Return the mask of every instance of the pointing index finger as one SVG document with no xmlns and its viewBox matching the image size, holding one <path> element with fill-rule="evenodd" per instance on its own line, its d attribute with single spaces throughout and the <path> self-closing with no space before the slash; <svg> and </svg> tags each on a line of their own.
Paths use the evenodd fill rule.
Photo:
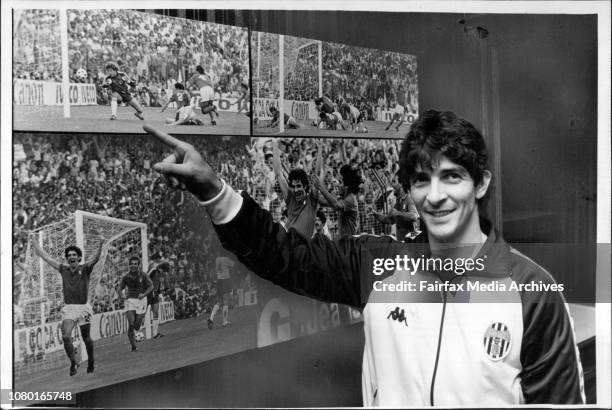
<svg viewBox="0 0 612 410">
<path fill-rule="evenodd" d="M 143 129 L 148 133 L 154 136 L 163 143 L 173 148 L 177 149 L 182 148 L 183 143 L 184 142 L 170 135 L 147 124 L 143 125 Z"/>
</svg>

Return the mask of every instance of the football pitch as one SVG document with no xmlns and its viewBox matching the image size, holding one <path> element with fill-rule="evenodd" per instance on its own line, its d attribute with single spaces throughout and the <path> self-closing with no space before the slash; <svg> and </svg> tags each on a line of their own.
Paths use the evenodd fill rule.
<svg viewBox="0 0 612 410">
<path fill-rule="evenodd" d="M 142 125 L 147 124 L 164 129 L 173 134 L 232 135 L 250 135 L 250 118 L 243 113 L 238 114 L 234 112 L 220 112 L 220 116 L 216 120 L 217 126 L 210 125 L 210 117 L 197 111 L 197 118 L 205 123 L 201 126 L 193 125 L 165 126 L 165 118 L 174 118 L 176 110 L 170 108 L 161 113 L 161 107 L 144 107 L 144 121 L 140 120 L 134 116 L 135 110 L 131 107 L 118 107 L 118 120 L 110 120 L 111 111 L 109 106 L 71 106 L 71 118 L 63 118 L 63 107 L 14 106 L 13 115 L 13 130 L 18 131 L 66 132 L 109 133 L 144 133 Z"/>
<path fill-rule="evenodd" d="M 195 364 L 255 348 L 257 344 L 257 306 L 249 306 L 230 310 L 231 327 L 220 327 L 220 317 L 212 330 L 208 330 L 206 320 L 209 315 L 205 314 L 198 317 L 173 321 L 160 325 L 159 330 L 165 336 L 157 339 L 151 339 L 138 343 L 138 351 L 131 352 L 126 333 L 116 337 L 111 341 L 101 346 L 95 342 L 95 372 L 91 374 L 86 373 L 87 362 L 82 363 L 75 376 L 68 376 L 69 362 L 65 359 L 65 365 L 58 368 L 42 370 L 35 374 L 30 374 L 14 378 L 14 390 L 19 391 L 69 391 L 73 394 Z"/>
<path fill-rule="evenodd" d="M 278 128 L 253 127 L 253 137 L 264 136 L 303 137 L 339 138 L 360 139 L 403 139 L 409 129 L 409 124 L 404 122 L 397 132 L 395 128 L 396 122 L 387 132 L 385 128 L 389 123 L 381 121 L 365 121 L 364 123 L 369 132 L 365 133 L 359 133 L 348 130 L 319 129 L 311 125 L 304 122 L 300 123 L 301 128 L 297 129 L 286 129 L 284 133 L 278 134 Z"/>
</svg>

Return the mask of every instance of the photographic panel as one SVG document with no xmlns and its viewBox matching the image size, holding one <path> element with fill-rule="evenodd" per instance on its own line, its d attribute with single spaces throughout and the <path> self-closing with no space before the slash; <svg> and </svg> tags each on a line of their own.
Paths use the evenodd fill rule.
<svg viewBox="0 0 612 410">
<path fill-rule="evenodd" d="M 13 15 L 13 126 L 15 130 L 27 131 L 140 133 L 143 120 L 154 126 L 167 125 L 173 133 L 230 135 L 235 134 L 249 135 L 250 131 L 248 86 L 249 82 L 249 64 L 248 37 L 246 28 L 199 21 L 131 10 L 83 9 L 15 9 Z"/>
<path fill-rule="evenodd" d="M 13 302 L 14 389 L 24 391 L 69 391 L 73 394 L 233 354 L 256 347 L 257 286 L 252 274 L 220 245 L 207 212 L 190 193 L 170 188 L 165 178 L 153 170 L 153 165 L 167 157 L 172 151 L 150 136 L 126 135 L 23 133 L 14 133 L 13 196 Z M 247 150 L 249 138 L 241 136 L 189 136 L 183 138 L 209 159 L 210 163 L 230 185 L 245 188 L 242 176 L 250 166 Z M 146 310 L 131 342 L 128 310 L 132 310 L 130 288 L 122 288 L 123 282 L 131 273 L 132 258 L 140 263 L 140 270 L 153 281 L 153 292 L 144 299 Z M 60 271 L 71 266 L 66 249 L 76 245 L 82 253 L 80 264 L 92 263 L 100 246 L 100 254 L 89 275 L 82 301 L 74 301 L 73 289 Z M 88 312 L 78 316 L 71 335 L 75 360 L 81 367 L 75 376 L 69 375 L 70 361 L 67 356 L 63 331 L 66 318 L 72 318 L 69 306 L 87 306 Z M 95 372 L 86 372 L 90 357 L 81 325 L 89 325 L 95 360 Z M 41 257 L 35 244 L 59 267 Z M 131 344 L 139 349 L 132 353 Z"/>
<path fill-rule="evenodd" d="M 304 137 L 312 135 L 330 137 L 348 137 L 354 134 L 365 134 L 371 138 L 393 138 L 406 131 L 409 126 L 418 116 L 418 90 L 417 57 L 413 55 L 304 38 L 253 31 L 251 35 L 254 110 L 253 117 L 253 135 L 279 134 Z M 281 115 L 285 119 L 282 123 L 278 120 Z"/>
<path fill-rule="evenodd" d="M 388 212 L 398 200 L 399 191 L 397 175 L 397 163 L 401 140 L 394 139 L 373 139 L 329 138 L 253 137 L 251 141 L 252 175 L 247 192 L 260 207 L 269 211 L 273 220 L 287 229 L 293 228 L 306 237 L 315 238 L 320 235 L 332 240 L 338 240 L 344 235 L 397 235 L 396 226 L 382 223 L 374 215 Z M 261 347 L 351 325 L 360 324 L 363 320 L 361 311 L 357 308 L 337 303 L 327 303 L 288 292 L 266 281 L 262 281 L 258 287 L 258 302 L 259 312 L 257 344 Z M 296 216 L 292 202 L 297 192 L 293 186 L 293 176 L 297 169 L 309 178 L 318 178 L 322 188 L 318 188 L 311 182 L 306 182 L 303 198 L 320 193 L 323 189 L 339 199 L 346 198 L 347 192 L 342 183 L 344 171 L 342 167 L 348 164 L 354 171 L 359 186 L 355 196 L 355 209 L 351 214 L 352 222 L 347 223 L 339 216 L 342 212 L 332 206 L 319 196 L 321 202 L 314 203 L 314 211 L 311 215 L 306 208 L 302 212 L 308 217 Z M 416 225 L 412 231 L 417 238 L 423 232 Z M 284 186 L 280 179 L 287 179 L 288 185 Z"/>
<path fill-rule="evenodd" d="M 516 393 L 525 384 L 519 349 L 557 344 L 560 334 L 542 336 L 540 329 L 563 330 L 567 354 L 542 367 L 552 369 L 580 362 L 570 401 L 593 403 L 609 400 L 603 386 L 609 383 L 609 326 L 601 324 L 599 307 L 610 302 L 609 283 L 609 242 L 601 244 L 601 228 L 610 222 L 597 213 L 608 206 L 608 194 L 602 204 L 601 185 L 609 173 L 609 159 L 598 162 L 609 143 L 602 135 L 598 90 L 597 32 L 601 14 L 495 14 L 502 10 L 490 9 L 485 14 L 285 11 L 250 11 L 251 35 L 254 136 L 194 136 L 193 126 L 153 124 L 192 143 L 230 187 L 253 198 L 268 229 L 256 233 L 239 231 L 255 249 L 273 242 L 293 221 L 287 191 L 303 200 L 311 185 L 344 202 L 348 186 L 359 179 L 349 222 L 329 202 L 309 215 L 309 224 L 297 224 L 310 245 L 322 235 L 341 245 L 343 234 L 428 241 L 427 224 L 451 211 L 431 212 L 419 202 L 419 224 L 384 224 L 401 197 L 399 171 L 407 162 L 400 152 L 411 122 L 427 115 L 428 109 L 449 110 L 473 124 L 484 137 L 492 179 L 477 223 L 491 224 L 512 248 L 512 256 L 544 275 L 541 282 L 561 284 L 565 300 L 544 306 L 571 320 L 556 328 L 547 317 L 529 328 L 529 344 L 522 333 L 533 311 L 508 302 L 489 310 L 476 300 L 478 293 L 435 291 L 437 304 L 446 295 L 458 303 L 447 304 L 443 333 L 439 314 L 430 320 L 421 313 L 442 311 L 429 303 L 424 309 L 395 305 L 383 308 L 374 300 L 360 300 L 354 305 L 369 304 L 362 311 L 336 301 L 323 302 L 292 293 L 254 275 L 284 266 L 269 262 L 304 257 L 305 250 L 285 249 L 257 260 L 252 273 L 221 247 L 208 213 L 190 194 L 174 190 L 150 168 L 171 152 L 148 136 L 129 134 L 66 134 L 17 131 L 13 136 L 13 388 L 28 391 L 60 389 L 77 392 L 79 407 L 303 407 L 379 405 L 482 405 L 483 397 L 495 401 L 508 392 L 503 387 L 471 401 L 467 395 L 482 380 L 500 382 L 499 371 L 487 376 L 466 371 L 476 362 L 489 370 L 508 363 L 513 349 Z M 93 270 L 88 295 L 92 302 L 91 333 L 96 351 L 95 375 L 86 374 L 87 347 L 77 326 L 72 335 L 81 369 L 71 378 L 61 330 L 63 288 L 59 275 L 49 275 L 49 264 L 32 254 L 34 242 L 60 260 L 66 259 L 66 245 L 74 242 L 84 250 L 84 260 L 96 252 L 100 237 L 106 238 L 101 254 L 102 268 Z M 128 272 L 132 254 L 169 280 L 159 307 L 157 325 L 147 312 L 137 353 L 130 352 L 129 323 L 123 304 L 115 297 L 118 277 Z M 314 99 L 327 93 L 365 100 L 361 128 L 323 130 Z M 529 403 L 552 403 L 570 390 L 558 390 L 560 384 L 539 383 L 541 397 L 526 397 Z M 367 378 L 374 352 L 380 366 L 404 364 L 401 373 Z M 409 89 L 403 111 L 395 113 L 398 83 Z M 423 393 L 404 395 L 407 380 L 423 384 Z M 377 275 L 369 263 L 358 273 L 368 280 Z M 343 269 L 327 269 L 328 277 L 341 281 Z M 521 291 L 527 300 L 547 292 L 530 289 Z M 439 363 L 435 388 L 430 387 L 430 370 Z M 469 343 L 477 354 L 458 354 Z M 455 271 L 457 280 L 479 278 Z M 331 97 L 332 114 L 343 102 Z M 512 267 L 510 281 L 525 273 Z M 420 379 L 418 364 L 422 358 L 426 375 Z M 428 147 L 418 154 L 427 166 Z M 402 302 L 415 294 L 396 292 Z M 380 349 L 370 349 L 372 338 L 378 338 Z M 427 345 L 402 351 L 411 342 Z M 286 126 L 287 114 L 300 128 Z M 520 393 L 503 405 L 520 403 Z M 298 169 L 306 179 L 288 177 Z M 132 108 L 118 106 L 120 117 Z M 304 35 L 301 39 L 269 32 Z M 95 107 L 110 115 L 111 106 Z M 458 175 L 447 173 L 448 182 L 456 181 Z M 339 113 L 340 129 L 348 121 Z M 373 286 L 366 285 L 364 295 L 373 293 Z M 459 363 L 454 374 L 446 366 Z M 490 317 L 485 327 L 475 322 Z M 466 152 L 452 148 L 447 155 Z M 388 45 L 398 52 L 380 51 Z M 240 99 L 249 89 L 241 85 Z"/>
</svg>

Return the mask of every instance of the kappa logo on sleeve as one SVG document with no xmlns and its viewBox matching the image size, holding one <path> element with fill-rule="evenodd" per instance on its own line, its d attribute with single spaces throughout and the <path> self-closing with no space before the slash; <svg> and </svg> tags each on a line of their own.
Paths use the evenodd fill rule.
<svg viewBox="0 0 612 410">
<path fill-rule="evenodd" d="M 488 327 L 484 335 L 484 348 L 485 352 L 490 359 L 494 361 L 498 361 L 503 359 L 509 354 L 511 343 L 511 335 L 508 326 L 500 322 L 496 322 Z"/>
</svg>

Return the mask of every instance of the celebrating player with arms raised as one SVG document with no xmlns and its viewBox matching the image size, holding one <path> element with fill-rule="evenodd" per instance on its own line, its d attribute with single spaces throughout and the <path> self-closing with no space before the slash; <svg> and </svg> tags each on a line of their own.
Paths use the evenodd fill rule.
<svg viewBox="0 0 612 410">
<path fill-rule="evenodd" d="M 33 241 L 34 250 L 46 263 L 59 272 L 62 278 L 62 288 L 65 304 L 62 310 L 62 322 L 61 327 L 64 349 L 71 362 L 69 376 L 75 375 L 79 366 L 76 360 L 71 334 L 75 326 L 78 322 L 88 356 L 88 365 L 87 372 L 91 374 L 94 370 L 94 345 L 90 333 L 90 322 L 93 315 L 93 309 L 87 300 L 89 279 L 94 266 L 99 261 L 102 245 L 101 240 L 96 253 L 90 261 L 80 265 L 82 250 L 76 246 L 68 246 L 64 252 L 67 264 L 60 263 L 47 254 L 36 241 Z"/>
<path fill-rule="evenodd" d="M 136 111 L 135 116 L 141 120 L 144 120 L 143 109 L 136 99 L 132 98 L 128 88 L 134 86 L 135 82 L 128 77 L 124 72 L 120 72 L 118 65 L 112 62 L 105 65 L 107 76 L 102 87 L 109 88 L 111 95 L 111 120 L 117 120 L 117 113 L 118 101 L 120 100 L 132 106 Z"/>
</svg>

